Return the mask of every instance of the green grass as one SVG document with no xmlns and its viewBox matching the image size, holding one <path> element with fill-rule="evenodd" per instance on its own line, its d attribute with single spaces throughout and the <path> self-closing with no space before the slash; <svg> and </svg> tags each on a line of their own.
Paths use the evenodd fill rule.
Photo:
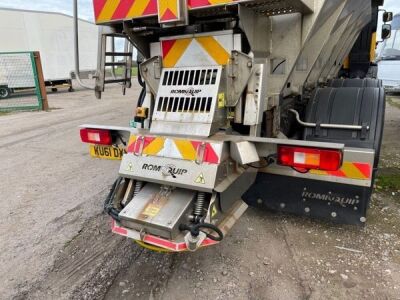
<svg viewBox="0 0 400 300">
<path fill-rule="evenodd" d="M 393 174 L 389 175 L 379 175 L 377 178 L 377 185 L 381 186 L 384 189 L 400 190 L 400 174 Z"/>
<path fill-rule="evenodd" d="M 121 67 L 117 67 L 115 70 L 115 75 L 117 76 L 121 76 L 123 72 L 123 68 Z M 138 68 L 136 67 L 132 67 L 131 71 L 131 75 L 133 76 L 137 76 L 138 70 Z"/>
<path fill-rule="evenodd" d="M 397 100 L 397 102 L 393 97 L 387 96 L 387 101 L 390 105 L 400 109 L 400 101 Z"/>
</svg>

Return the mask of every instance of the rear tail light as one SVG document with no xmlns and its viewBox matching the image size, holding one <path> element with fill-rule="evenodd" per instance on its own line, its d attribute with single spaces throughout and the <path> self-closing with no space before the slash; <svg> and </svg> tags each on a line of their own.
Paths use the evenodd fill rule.
<svg viewBox="0 0 400 300">
<path fill-rule="evenodd" d="M 84 128 L 80 130 L 80 135 L 82 142 L 87 143 L 97 144 L 104 145 L 110 145 L 112 144 L 112 140 L 111 133 L 109 130 L 101 129 L 96 129 Z"/>
<path fill-rule="evenodd" d="M 290 146 L 278 146 L 278 164 L 286 166 L 290 166 L 294 168 L 307 169 L 313 169 L 329 171 L 334 171 L 338 170 L 341 166 L 342 160 L 342 152 L 339 150 L 313 148 Z"/>
</svg>

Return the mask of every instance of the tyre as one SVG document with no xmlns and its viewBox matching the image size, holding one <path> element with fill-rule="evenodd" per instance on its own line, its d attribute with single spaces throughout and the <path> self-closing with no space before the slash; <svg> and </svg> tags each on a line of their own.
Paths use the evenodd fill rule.
<svg viewBox="0 0 400 300">
<path fill-rule="evenodd" d="M 0 99 L 5 99 L 9 97 L 10 95 L 10 89 L 9 91 L 8 87 L 3 87 L 5 86 L 1 87 L 0 88 Z"/>
</svg>

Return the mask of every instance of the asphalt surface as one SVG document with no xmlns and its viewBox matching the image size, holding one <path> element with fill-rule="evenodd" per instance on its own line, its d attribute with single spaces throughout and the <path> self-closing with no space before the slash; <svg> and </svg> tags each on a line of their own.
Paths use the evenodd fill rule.
<svg viewBox="0 0 400 300">
<path fill-rule="evenodd" d="M 96 100 L 91 91 L 62 92 L 49 95 L 51 112 L 27 112 L 0 116 L 0 153 L 1 161 L 0 186 L 0 299 L 254 299 L 400 299 L 400 190 L 380 189 L 374 195 L 366 227 L 340 226 L 293 216 L 261 211 L 249 208 L 221 244 L 192 253 L 174 254 L 160 254 L 143 249 L 130 240 L 110 233 L 110 219 L 102 213 L 103 200 L 117 174 L 118 163 L 114 161 L 90 159 L 87 146 L 80 142 L 78 126 L 85 123 L 116 125 L 128 125 L 139 90 L 135 87 L 124 97 L 120 95 L 119 87 L 111 87 L 101 100 Z M 399 149 L 400 109 L 388 104 L 383 152 L 381 164 L 384 169 L 398 169 L 400 158 Z"/>
</svg>

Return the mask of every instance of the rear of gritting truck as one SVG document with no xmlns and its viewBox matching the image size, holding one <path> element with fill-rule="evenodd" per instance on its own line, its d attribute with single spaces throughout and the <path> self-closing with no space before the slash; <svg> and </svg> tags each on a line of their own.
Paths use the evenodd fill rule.
<svg viewBox="0 0 400 300">
<path fill-rule="evenodd" d="M 112 218 L 112 231 L 135 240 L 143 246 L 160 251 L 191 251 L 220 242 L 249 206 L 286 212 L 348 224 L 364 224 L 378 164 L 384 120 L 385 96 L 380 81 L 369 77 L 374 46 L 378 7 L 383 1 L 367 0 L 93 0 L 96 23 L 100 26 L 98 68 L 95 93 L 99 99 L 107 84 L 120 83 L 124 89 L 130 87 L 133 47 L 140 58 L 138 80 L 142 90 L 138 99 L 132 99 L 137 111 L 128 127 L 86 124 L 81 126 L 80 135 L 83 142 L 90 144 L 90 154 L 94 157 L 120 160 L 119 173 L 104 204 L 105 210 Z M 125 39 L 124 52 L 115 51 L 115 38 Z M 361 33 L 367 36 L 365 46 L 353 48 Z M 357 74 L 358 78 L 337 78 L 339 74 Z M 115 76 L 116 67 L 123 71 L 121 76 Z M 111 68 L 113 78 L 106 77 Z"/>
</svg>

